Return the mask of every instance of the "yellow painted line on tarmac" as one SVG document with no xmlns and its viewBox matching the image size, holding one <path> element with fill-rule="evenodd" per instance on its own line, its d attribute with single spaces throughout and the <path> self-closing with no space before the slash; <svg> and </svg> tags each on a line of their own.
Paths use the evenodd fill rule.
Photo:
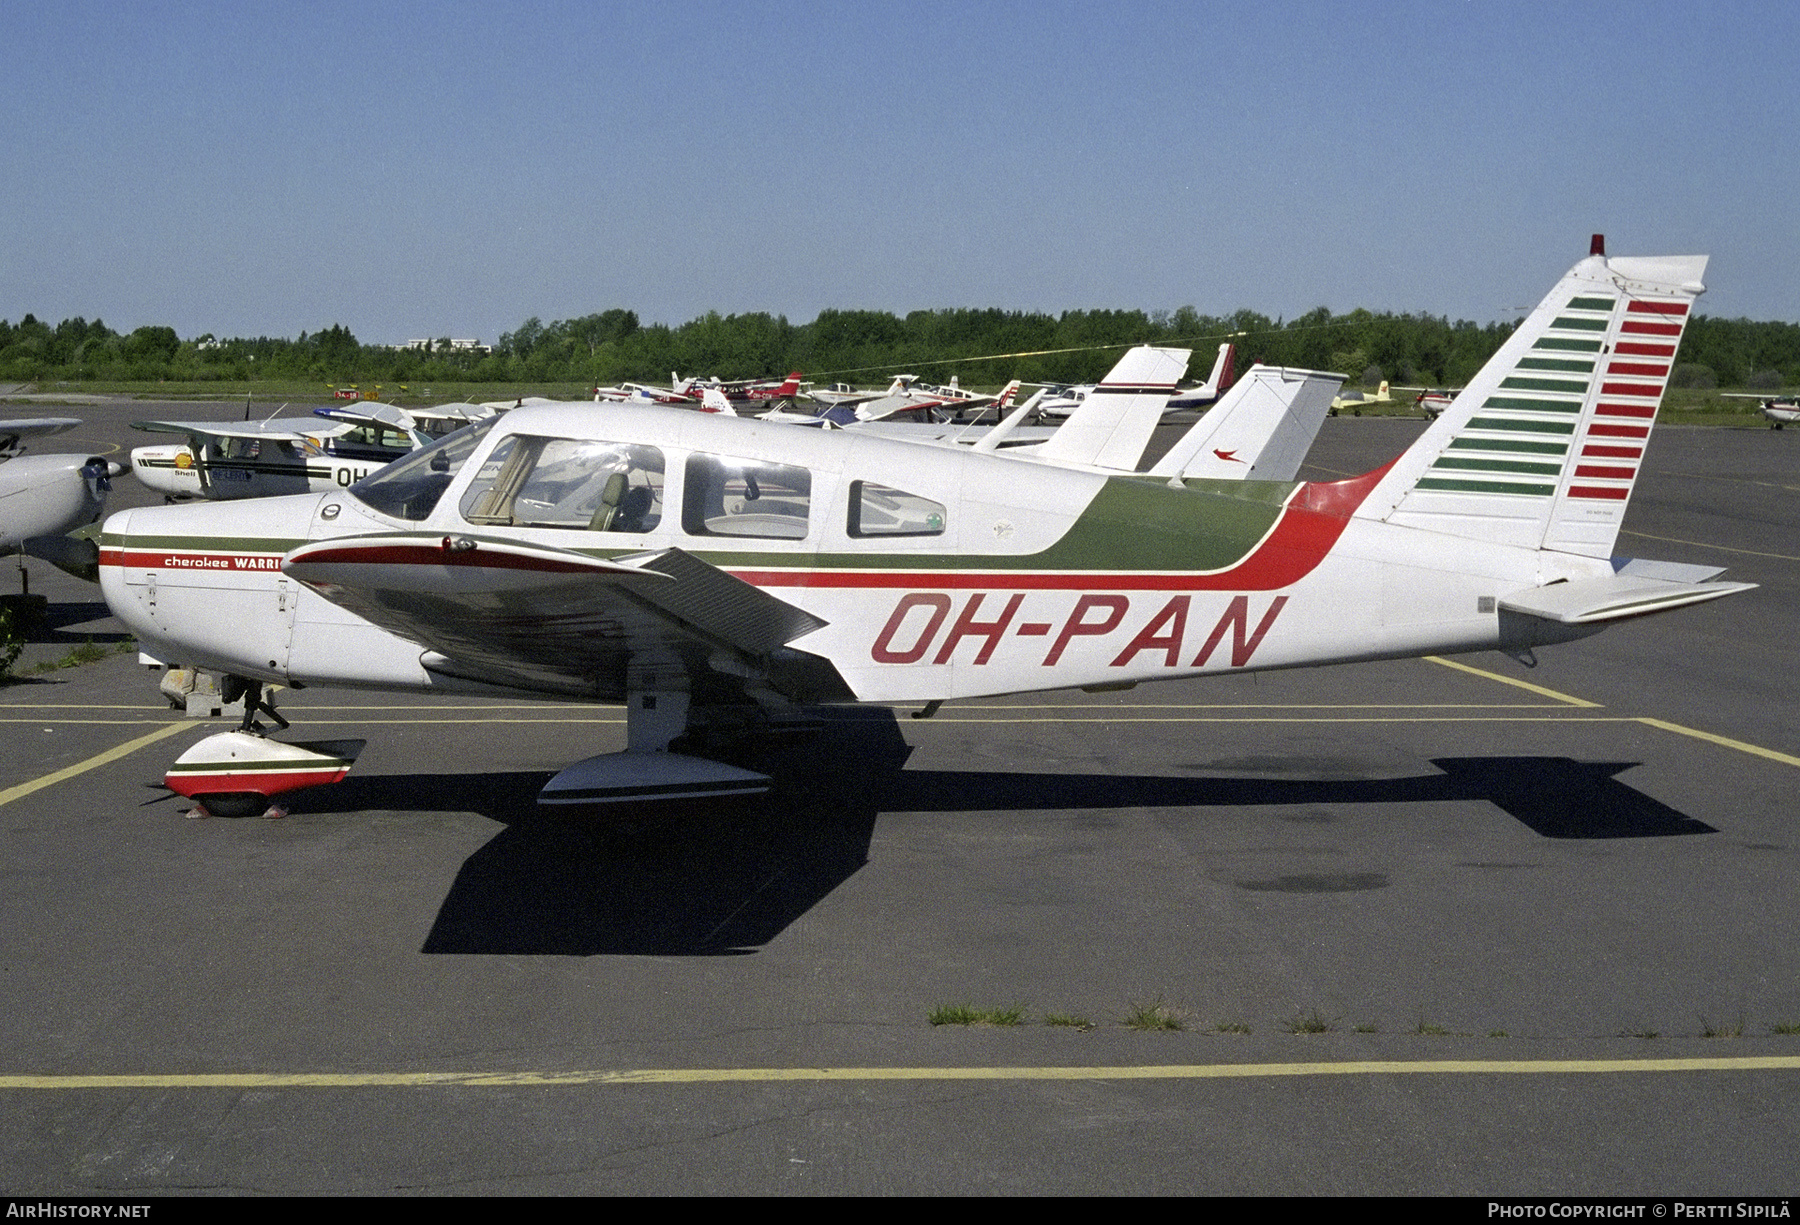
<svg viewBox="0 0 1800 1225">
<path fill-rule="evenodd" d="M 28 782 L 19 784 L 0 792 L 0 807 L 42 789 L 124 757 L 140 749 L 194 726 L 187 723 L 173 723 L 75 764 Z"/>
<path fill-rule="evenodd" d="M 1734 739 L 1650 717 L 1638 717 L 1635 721 L 1652 727 L 1698 739 L 1746 753 L 1793 766 L 1800 766 L 1800 757 L 1795 756 Z"/>
<path fill-rule="evenodd" d="M 1317 1076 L 1662 1074 L 1711 1072 L 1800 1071 L 1800 1055 L 1645 1059 L 1500 1060 L 1375 1060 L 1324 1062 L 1102 1066 L 695 1068 L 488 1072 L 234 1073 L 91 1075 L 0 1075 L 0 1090 L 224 1089 L 405 1087 L 483 1087 L 795 1082 L 1078 1081 L 1267 1079 Z"/>
<path fill-rule="evenodd" d="M 1619 717 L 1615 719 L 1598 719 L 1576 716 L 1574 721 L 1606 721 L 1635 722 L 1658 729 L 1686 736 L 1784 764 L 1800 766 L 1800 758 L 1750 743 L 1648 716 Z M 1519 687 L 1581 707 L 1597 709 L 1600 705 L 1442 657 L 1426 656 L 1429 661 L 1502 683 Z M 1443 721 L 1471 721 L 1466 719 L 1447 719 Z"/>
<path fill-rule="evenodd" d="M 1621 530 L 1621 535 L 1628 535 L 1664 543 L 1675 543 L 1730 553 L 1780 560 L 1800 561 L 1800 557 L 1776 553 L 1751 550 L 1720 545 L 1707 542 L 1657 536 L 1640 532 Z"/>
<path fill-rule="evenodd" d="M 1599 708 L 1602 704 L 1585 700 L 1518 679 L 1495 673 L 1444 657 L 1432 655 L 1422 657 L 1427 661 L 1554 699 L 1572 706 L 1584 708 Z"/>
</svg>

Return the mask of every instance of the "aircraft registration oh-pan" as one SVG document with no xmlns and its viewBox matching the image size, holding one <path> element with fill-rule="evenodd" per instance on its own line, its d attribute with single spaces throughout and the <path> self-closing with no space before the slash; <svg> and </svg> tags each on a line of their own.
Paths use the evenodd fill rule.
<svg viewBox="0 0 1800 1225">
<path fill-rule="evenodd" d="M 1701 283 L 1705 257 L 1606 258 L 1595 243 L 1417 443 L 1383 469 L 1338 482 L 1196 479 L 1168 469 L 1140 475 L 719 416 L 615 405 L 527 408 L 446 438 L 344 491 L 243 504 L 148 508 L 113 515 L 101 540 L 106 599 L 152 656 L 271 683 L 542 695 L 627 705 L 628 749 L 575 765 L 546 788 L 544 802 L 636 799 L 760 788 L 769 780 L 706 760 L 718 740 L 788 726 L 808 704 L 925 702 L 1242 671 L 1495 649 L 1529 660 L 1534 647 L 1584 637 L 1611 623 L 1744 591 L 1711 568 L 1633 561 L 1611 556 L 1673 358 L 1619 357 L 1620 341 L 1676 345 Z"/>
</svg>

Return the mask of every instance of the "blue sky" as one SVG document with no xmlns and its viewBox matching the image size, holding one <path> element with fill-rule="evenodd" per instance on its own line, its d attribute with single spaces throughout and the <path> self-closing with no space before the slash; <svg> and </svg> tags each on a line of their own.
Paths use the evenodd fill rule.
<svg viewBox="0 0 1800 1225">
<path fill-rule="evenodd" d="M 496 3 L 142 4 L 0 0 L 8 53 L 0 81 L 6 173 L 0 177 L 0 318 L 98 316 L 118 330 L 165 322 L 182 335 L 295 335 L 341 322 L 367 343 L 447 334 L 492 340 L 534 314 L 547 321 L 627 306 L 647 321 L 678 323 L 705 312 L 769 311 L 803 323 L 825 308 L 1175 309 L 1291 316 L 1315 307 L 1413 310 L 1487 322 L 1534 303 L 1600 230 L 1613 254 L 1711 253 L 1704 313 L 1800 321 L 1799 84 L 1787 63 L 1800 45 L 1800 5 L 1789 3 L 1008 3 Z"/>
</svg>

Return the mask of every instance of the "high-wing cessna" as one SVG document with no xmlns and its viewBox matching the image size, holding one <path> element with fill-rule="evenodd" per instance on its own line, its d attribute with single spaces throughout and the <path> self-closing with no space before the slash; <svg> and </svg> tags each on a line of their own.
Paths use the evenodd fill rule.
<svg viewBox="0 0 1800 1225">
<path fill-rule="evenodd" d="M 433 440 L 460 416 L 463 422 L 492 416 L 495 410 L 480 406 L 447 406 L 415 413 L 391 405 L 369 402 L 350 407 L 315 409 L 315 416 L 247 422 L 133 422 L 133 428 L 151 432 L 185 435 L 185 443 L 134 448 L 131 453 L 132 471 L 142 483 L 170 498 L 191 497 L 232 500 L 347 487 L 389 462 Z"/>
<path fill-rule="evenodd" d="M 129 510 L 109 517 L 101 541 L 105 598 L 150 654 L 265 683 L 520 695 L 627 704 L 627 749 L 571 765 L 539 795 L 554 806 L 765 790 L 767 776 L 708 759 L 710 747 L 731 736 L 787 725 L 809 703 L 926 703 L 1067 687 L 1120 687 L 1154 679 L 1495 649 L 1529 660 L 1535 647 L 1586 637 L 1609 624 L 1745 591 L 1710 567 L 1626 560 L 1611 556 L 1671 363 L 1619 352 L 1642 335 L 1678 335 L 1702 286 L 1705 257 L 1613 258 L 1595 253 L 1572 268 L 1444 414 L 1399 458 L 1363 476 L 1328 483 L 1185 478 L 1183 461 L 1143 476 L 1091 471 L 962 447 L 927 447 L 844 431 L 806 431 L 757 420 L 636 408 L 527 408 L 439 441 L 346 490 L 231 507 L 202 504 Z M 178 790 L 239 800 L 342 775 L 342 756 L 229 731 L 196 745 L 168 777 Z"/>
<path fill-rule="evenodd" d="M 1785 425 L 1800 421 L 1800 397 L 1788 396 L 1784 398 L 1748 393 L 1721 393 L 1721 398 L 1757 399 L 1760 403 L 1760 412 L 1770 423 L 1770 429 L 1781 430 Z"/>
<path fill-rule="evenodd" d="M 1229 343 L 1221 343 L 1207 382 L 1184 391 L 1172 389 L 1162 406 L 1163 411 L 1205 407 L 1214 403 L 1233 384 L 1235 375 L 1235 347 Z M 1044 417 L 1067 417 L 1076 412 L 1099 384 L 1061 385 L 1048 385 L 1049 393 L 1035 408 Z"/>
<path fill-rule="evenodd" d="M 113 477 L 122 474 L 122 467 L 101 457 L 75 454 L 23 455 L 23 439 L 59 434 L 82 424 L 78 419 L 44 418 L 0 422 L 0 555 L 24 551 L 92 579 L 93 545 L 66 539 L 66 534 L 99 520 Z"/>
</svg>

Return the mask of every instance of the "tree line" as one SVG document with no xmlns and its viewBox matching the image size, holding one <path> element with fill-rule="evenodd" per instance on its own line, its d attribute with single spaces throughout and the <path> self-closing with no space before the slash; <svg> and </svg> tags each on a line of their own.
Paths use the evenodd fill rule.
<svg viewBox="0 0 1800 1225">
<path fill-rule="evenodd" d="M 334 383 L 551 383 L 603 385 L 662 381 L 672 371 L 729 378 L 774 377 L 799 369 L 814 381 L 877 384 L 904 370 L 934 380 L 995 387 L 1013 377 L 1032 382 L 1085 382 L 1102 376 L 1126 345 L 1148 343 L 1195 348 L 1192 375 L 1204 376 L 1219 342 L 1237 344 L 1240 370 L 1255 361 L 1343 372 L 1354 382 L 1454 386 L 1467 382 L 1517 325 L 1357 310 L 1337 315 L 1322 307 L 1287 321 L 1246 310 L 1214 317 L 1184 306 L 1176 311 L 1078 310 L 1052 313 L 958 308 L 908 312 L 827 310 L 805 325 L 765 313 L 702 316 L 679 325 L 642 324 L 634 311 L 621 308 L 549 324 L 533 316 L 486 348 L 458 348 L 445 338 L 409 348 L 362 344 L 341 324 L 294 338 L 179 338 L 171 327 L 149 325 L 121 335 L 99 320 L 67 319 L 52 327 L 27 313 L 17 325 L 0 319 L 0 380 L 237 381 L 314 379 Z M 1678 385 L 1776 387 L 1800 383 L 1800 324 L 1696 316 L 1683 339 L 1675 380 Z"/>
</svg>

